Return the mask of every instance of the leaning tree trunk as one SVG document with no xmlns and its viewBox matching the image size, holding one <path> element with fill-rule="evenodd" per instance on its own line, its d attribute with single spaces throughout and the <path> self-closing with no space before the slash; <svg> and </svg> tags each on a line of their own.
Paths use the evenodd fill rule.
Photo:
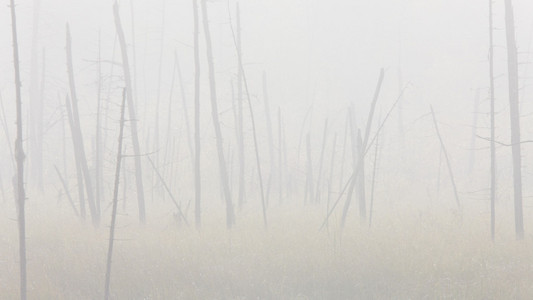
<svg viewBox="0 0 533 300">
<path fill-rule="evenodd" d="M 218 111 L 215 75 L 212 49 L 210 31 L 208 22 L 207 5 L 206 0 L 201 0 L 201 6 L 203 21 L 203 25 L 206 44 L 207 59 L 209 74 L 210 92 L 211 112 L 216 138 L 216 142 L 219 164 L 219 168 L 224 197 L 226 204 L 226 224 L 228 228 L 231 228 L 234 222 L 234 213 L 227 172 L 227 167 L 224 154 L 223 143 Z"/>
<path fill-rule="evenodd" d="M 77 99 L 76 87 L 74 77 L 74 70 L 72 61 L 71 38 L 69 26 L 67 22 L 66 29 L 66 45 L 67 63 L 69 84 L 71 95 L 72 118 L 71 127 L 72 135 L 74 146 L 75 155 L 83 176 L 83 180 L 85 184 L 89 207 L 93 224 L 97 225 L 99 221 L 99 213 L 96 209 L 94 198 L 94 192 L 92 184 L 92 179 L 90 175 L 83 142 L 83 137 L 81 129 Z"/>
<path fill-rule="evenodd" d="M 125 37 L 122 27 L 117 3 L 116 1 L 113 8 L 115 24 L 120 44 L 124 74 L 126 85 L 127 103 L 129 115 L 131 132 L 132 136 L 132 141 L 134 153 L 135 172 L 139 214 L 139 219 L 141 223 L 145 223 L 145 210 L 144 189 L 142 175 L 142 167 L 140 159 L 140 149 L 138 135 L 136 116 L 132 92 L 133 90 L 131 77 L 130 73 L 128 56 Z"/>
<path fill-rule="evenodd" d="M 118 143 L 117 158 L 115 173 L 115 180 L 113 193 L 112 212 L 110 228 L 110 232 L 108 244 L 108 249 L 106 270 L 105 285 L 105 300 L 109 299 L 109 294 L 110 280 L 111 270 L 112 256 L 114 241 L 116 219 L 118 202 L 118 195 L 122 154 L 123 135 L 124 121 L 125 110 L 126 100 L 126 89 L 123 92 L 123 97 L 121 107 L 121 113 L 119 134 Z"/>
<path fill-rule="evenodd" d="M 17 35 L 16 22 L 15 5 L 14 0 L 10 0 L 10 4 L 12 24 L 13 54 L 15 74 L 16 100 L 16 117 L 17 135 L 15 143 L 15 153 L 17 169 L 16 183 L 16 187 L 18 218 L 19 246 L 20 282 L 20 298 L 25 300 L 27 297 L 26 255 L 25 214 L 25 203 L 24 174 L 24 159 L 25 157 L 23 149 L 22 124 L 22 115 L 21 86 L 19 64 L 19 55 Z"/>
<path fill-rule="evenodd" d="M 513 9 L 511 0 L 505 0 L 505 7 L 506 35 L 507 43 L 508 65 L 509 97 L 510 105 L 511 137 L 513 165 L 514 198 L 515 220 L 515 227 L 516 237 L 521 240 L 524 236 L 523 214 L 522 193 L 521 159 L 520 136 L 520 125 L 518 87 L 518 73 L 517 50 L 515 37 Z"/>
</svg>

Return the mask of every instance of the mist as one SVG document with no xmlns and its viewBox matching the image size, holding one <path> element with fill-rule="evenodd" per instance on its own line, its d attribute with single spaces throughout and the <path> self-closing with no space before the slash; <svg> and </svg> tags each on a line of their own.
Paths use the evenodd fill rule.
<svg viewBox="0 0 533 300">
<path fill-rule="evenodd" d="M 0 299 L 291 299 L 532 298 L 533 290 L 532 180 L 530 146 L 533 139 L 531 61 L 533 35 L 532 2 L 523 0 L 481 1 L 436 0 L 374 1 L 259 1 L 255 0 L 121 1 L 9 0 L 0 11 Z"/>
</svg>

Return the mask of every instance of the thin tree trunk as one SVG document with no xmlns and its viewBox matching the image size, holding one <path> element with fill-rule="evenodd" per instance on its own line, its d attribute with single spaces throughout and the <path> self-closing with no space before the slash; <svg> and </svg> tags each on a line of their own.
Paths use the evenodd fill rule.
<svg viewBox="0 0 533 300">
<path fill-rule="evenodd" d="M 99 215 L 96 209 L 94 198 L 94 192 L 88 166 L 87 159 L 84 148 L 83 137 L 81 130 L 79 113 L 77 99 L 76 87 L 74 77 L 74 70 L 72 61 L 71 38 L 69 26 L 67 22 L 66 29 L 66 41 L 67 63 L 69 82 L 71 96 L 72 114 L 72 120 L 73 140 L 75 144 L 75 149 L 83 176 L 83 182 L 84 180 L 87 196 L 87 200 L 89 207 L 93 224 L 98 226 L 99 220 Z"/>
<path fill-rule="evenodd" d="M 33 3 L 32 47 L 31 49 L 30 70 L 30 84 L 29 88 L 30 102 L 30 156 L 30 173 L 36 187 L 41 190 L 43 189 L 43 162 L 42 145 L 43 123 L 43 100 L 42 95 L 39 94 L 39 80 L 38 51 L 40 8 L 40 0 L 34 0 Z"/>
<path fill-rule="evenodd" d="M 461 206 L 455 182 L 455 180 L 447 152 L 439 130 L 434 112 L 433 108 L 431 107 L 430 106 L 434 125 L 435 127 L 436 132 L 440 142 L 441 148 L 443 152 L 448 169 L 451 182 L 453 187 L 455 199 L 457 205 L 459 209 Z"/>
<path fill-rule="evenodd" d="M 126 42 L 120 18 L 118 5 L 116 1 L 113 8 L 115 24 L 119 39 L 122 56 L 122 61 L 126 85 L 127 107 L 128 105 L 129 118 L 131 123 L 130 127 L 131 129 L 132 141 L 134 153 L 135 173 L 136 181 L 135 183 L 137 191 L 138 206 L 139 212 L 139 219 L 141 223 L 144 223 L 146 218 L 144 192 L 142 173 L 142 167 L 140 159 L 140 150 L 137 126 L 137 122 L 132 92 L 133 91 L 128 58 Z"/>
<path fill-rule="evenodd" d="M 242 86 L 243 74 L 241 40 L 240 11 L 239 3 L 236 3 L 236 47 L 238 63 L 237 80 L 237 140 L 238 146 L 239 168 L 239 179 L 238 202 L 239 208 L 241 208 L 244 201 L 245 191 L 245 165 L 244 142 L 243 117 L 243 91 Z"/>
<path fill-rule="evenodd" d="M 490 141 L 490 156 L 491 164 L 490 187 L 490 195 L 491 217 L 491 237 L 494 242 L 495 236 L 495 210 L 496 188 L 496 167 L 495 144 L 495 108 L 494 85 L 494 61 L 493 32 L 493 0 L 489 0 L 489 71 L 490 93 Z"/>
<path fill-rule="evenodd" d="M 23 150 L 22 121 L 22 111 L 21 88 L 19 61 L 19 55 L 17 33 L 15 7 L 14 0 L 10 0 L 11 17 L 12 25 L 13 53 L 15 77 L 16 97 L 16 116 L 17 136 L 15 142 L 15 152 L 17 171 L 16 181 L 18 221 L 19 243 L 19 255 L 20 277 L 20 296 L 22 300 L 27 299 L 27 286 L 26 263 L 26 235 L 25 212 L 25 202 L 24 173 L 24 161 L 25 155 Z"/>
<path fill-rule="evenodd" d="M 98 51 L 97 74 L 97 100 L 96 141 L 95 169 L 95 186 L 96 208 L 99 215 L 101 212 L 101 199 L 103 184 L 103 152 L 101 134 L 101 113 L 102 101 L 101 97 L 102 87 L 101 62 L 101 47 L 100 32 L 98 42 L 99 46 Z"/>
<path fill-rule="evenodd" d="M 211 112 L 216 137 L 217 151 L 218 155 L 220 176 L 226 207 L 226 226 L 230 229 L 234 223 L 234 213 L 227 173 L 227 167 L 224 154 L 222 133 L 221 131 L 218 110 L 215 75 L 210 31 L 208 22 L 207 7 L 206 0 L 201 0 L 201 6 L 204 32 L 206 43 L 207 60 L 209 73 L 210 92 Z"/>
<path fill-rule="evenodd" d="M 193 4 L 194 34 L 194 134 L 195 132 L 194 141 L 195 149 L 194 164 L 195 198 L 195 224 L 197 229 L 199 229 L 201 225 L 201 176 L 200 165 L 201 159 L 200 132 L 200 70 L 199 47 L 199 23 L 198 18 L 199 18 L 197 0 L 192 0 Z"/>
<path fill-rule="evenodd" d="M 327 140 L 328 119 L 326 119 L 324 127 L 322 143 L 320 157 L 319 167 L 317 177 L 317 183 L 314 202 L 318 204 L 320 201 L 320 197 L 321 191 L 320 189 L 321 185 L 322 173 L 324 157 L 325 147 Z"/>
<path fill-rule="evenodd" d="M 511 137 L 513 164 L 514 201 L 515 221 L 515 230 L 517 239 L 523 239 L 524 235 L 523 215 L 522 192 L 521 157 L 520 132 L 520 127 L 519 102 L 517 49 L 515 37 L 514 20 L 513 6 L 511 0 L 505 0 L 505 11 L 506 33 L 507 44 L 508 64 L 509 98 L 510 106 Z"/>
<path fill-rule="evenodd" d="M 282 203 L 283 181 L 283 163 L 282 150 L 283 146 L 282 141 L 282 123 L 281 110 L 279 106 L 278 108 L 278 199 L 280 204 Z"/>
<path fill-rule="evenodd" d="M 379 134 L 376 139 L 375 145 L 374 160 L 373 168 L 372 172 L 371 191 L 370 201 L 369 216 L 369 228 L 371 227 L 372 223 L 373 212 L 374 202 L 374 198 L 375 182 L 377 166 L 379 150 Z"/>
<path fill-rule="evenodd" d="M 115 172 L 115 179 L 113 195 L 113 201 L 111 221 L 110 228 L 110 232 L 108 246 L 107 262 L 106 267 L 105 290 L 105 300 L 109 299 L 110 287 L 110 283 L 111 269 L 114 240 L 116 219 L 118 202 L 118 193 L 119 189 L 120 173 L 122 157 L 123 132 L 124 126 L 124 120 L 126 101 L 126 95 L 127 91 L 124 88 L 121 109 L 120 128 L 118 141 L 117 160 Z"/>
<path fill-rule="evenodd" d="M 231 26 L 234 43 L 237 50 L 239 65 L 240 73 L 244 84 L 249 110 L 252 126 L 252 130 L 254 145 L 257 169 L 260 187 L 262 209 L 263 215 L 263 219 L 265 228 L 268 226 L 266 212 L 266 205 L 263 180 L 262 176 L 262 172 L 260 160 L 259 150 L 255 120 L 254 114 L 250 97 L 250 93 L 248 87 L 246 76 L 242 63 L 242 54 L 240 50 L 240 31 L 238 37 L 239 40 L 236 39 L 234 31 L 232 26 Z M 238 27 L 240 27 L 239 15 L 240 13 L 237 5 L 238 19 Z M 242 112 L 240 117 L 242 119 Z M 240 138 L 243 138 L 242 134 Z M 243 149 L 243 155 L 244 153 L 244 147 Z"/>
<path fill-rule="evenodd" d="M 357 146 L 358 144 L 357 151 L 358 161 L 360 165 L 356 165 L 360 170 L 359 175 L 357 179 L 357 192 L 359 207 L 359 211 L 361 220 L 364 220 L 366 217 L 366 201 L 365 178 L 365 162 L 364 158 L 365 154 L 365 148 L 363 144 L 360 130 L 358 130 L 357 137 Z"/>
<path fill-rule="evenodd" d="M 73 119 L 72 110 L 69 97 L 67 95 L 66 102 L 66 107 L 69 124 L 69 126 L 71 129 L 75 159 L 76 169 L 76 176 L 78 184 L 78 200 L 80 204 L 80 214 L 83 221 L 86 216 L 85 198 L 84 187 L 83 174 L 81 165 L 80 160 L 81 160 L 79 152 L 77 150 L 77 136 Z"/>
<path fill-rule="evenodd" d="M 329 210 L 331 197 L 332 189 L 332 184 L 334 175 L 335 157 L 336 151 L 337 137 L 337 133 L 335 133 L 333 139 L 333 143 L 331 159 L 330 166 L 328 184 L 328 192 L 326 210 L 326 214 Z M 327 223 L 326 226 L 328 225 Z"/>
<path fill-rule="evenodd" d="M 307 157 L 306 178 L 306 187 L 305 192 L 304 203 L 311 202 L 314 200 L 314 188 L 313 181 L 314 183 L 313 177 L 312 160 L 311 153 L 311 149 L 310 134 L 308 133 L 306 137 L 306 149 Z"/>
<path fill-rule="evenodd" d="M 476 141 L 477 127 L 479 111 L 480 90 L 476 88 L 476 93 L 474 103 L 473 121 L 472 124 L 472 132 L 470 146 L 470 153 L 468 169 L 468 174 L 472 174 L 475 164 L 475 159 L 476 149 L 475 151 Z M 472 176 L 469 177 L 472 178 Z"/>
<path fill-rule="evenodd" d="M 68 187 L 60 172 L 58 168 L 54 165 L 55 170 L 61 182 L 66 195 L 73 210 L 76 216 L 80 216 L 79 215 L 78 211 L 75 205 L 68 189 Z"/>
<path fill-rule="evenodd" d="M 270 168 L 269 175 L 267 183 L 266 196 L 266 203 L 269 203 L 271 187 L 272 187 L 272 182 L 275 171 L 274 143 L 273 138 L 273 131 L 268 93 L 266 72 L 263 71 L 262 82 L 265 111 L 267 129 L 270 164 Z"/>
</svg>

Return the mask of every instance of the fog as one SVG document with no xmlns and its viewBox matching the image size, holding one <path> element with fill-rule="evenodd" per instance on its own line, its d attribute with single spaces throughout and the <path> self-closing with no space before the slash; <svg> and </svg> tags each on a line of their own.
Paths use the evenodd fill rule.
<svg viewBox="0 0 533 300">
<path fill-rule="evenodd" d="M 32 0 L 15 3 L 19 59 L 15 61 L 10 0 L 0 11 L 0 299 L 235 299 L 532 298 L 533 260 L 531 164 L 533 94 L 530 65 L 533 36 L 532 1 L 493 1 L 491 31 L 489 1 L 459 0 L 306 1 L 258 0 L 118 1 L 116 16 L 113 1 Z M 17 120 L 16 64 L 20 67 L 21 120 Z M 196 48 L 193 4 L 197 3 L 198 43 Z M 22 134 L 22 147 L 15 147 L 17 134 Z M 494 102 L 494 124 L 491 124 L 491 98 Z M 23 166 L 23 181 L 16 180 Z"/>
</svg>

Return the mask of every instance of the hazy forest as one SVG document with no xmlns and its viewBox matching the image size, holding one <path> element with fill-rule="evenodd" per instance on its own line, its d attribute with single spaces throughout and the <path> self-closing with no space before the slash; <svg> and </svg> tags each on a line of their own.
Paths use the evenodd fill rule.
<svg viewBox="0 0 533 300">
<path fill-rule="evenodd" d="M 533 117 L 533 0 L 390 0 L 376 1 L 344 0 L 186 0 L 122 1 L 6 0 L 0 10 L 0 299 L 533 299 Z"/>
</svg>

